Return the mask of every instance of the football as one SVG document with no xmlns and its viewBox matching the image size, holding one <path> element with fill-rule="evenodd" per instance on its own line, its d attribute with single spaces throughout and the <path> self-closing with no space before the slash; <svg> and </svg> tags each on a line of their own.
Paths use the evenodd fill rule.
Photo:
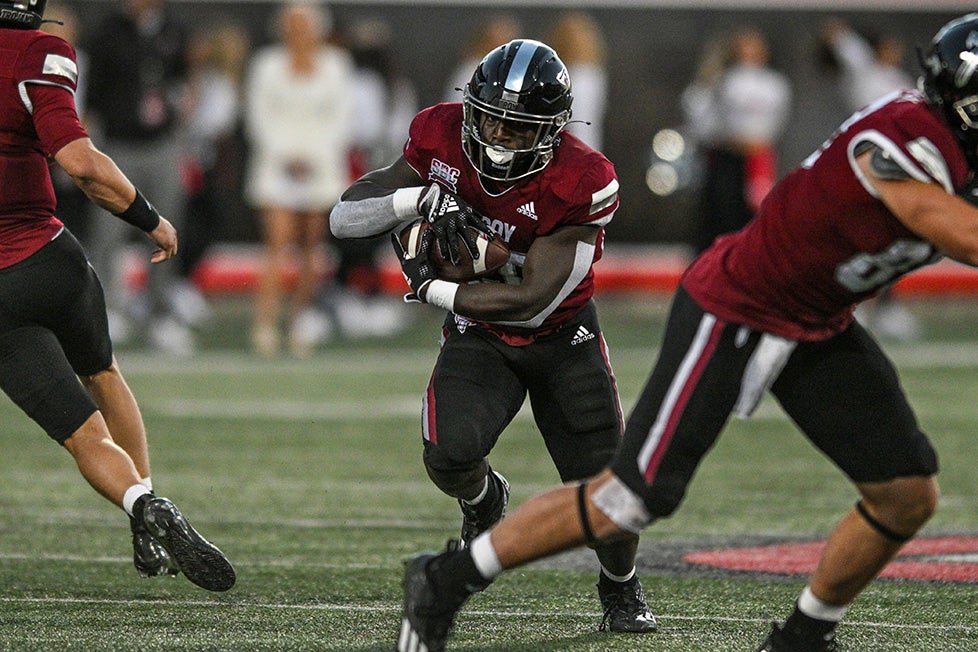
<svg viewBox="0 0 978 652">
<path fill-rule="evenodd" d="M 441 256 L 436 242 L 429 253 L 429 258 L 436 271 L 438 278 L 449 281 L 462 282 L 474 280 L 497 271 L 509 261 L 510 253 L 508 246 L 498 237 L 490 238 L 473 226 L 464 226 L 466 231 L 476 235 L 479 257 L 474 261 L 466 246 L 460 242 L 459 260 L 458 264 L 453 264 Z M 423 218 L 406 226 L 399 234 L 401 244 L 408 256 L 415 256 L 423 234 L 431 226 Z"/>
</svg>

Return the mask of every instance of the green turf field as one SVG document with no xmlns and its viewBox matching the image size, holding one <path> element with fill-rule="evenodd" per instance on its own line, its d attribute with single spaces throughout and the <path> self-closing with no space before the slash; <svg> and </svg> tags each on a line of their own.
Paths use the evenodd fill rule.
<svg viewBox="0 0 978 652">
<path fill-rule="evenodd" d="M 239 580 L 228 594 L 210 594 L 181 579 L 138 579 L 131 563 L 126 517 L 85 486 L 69 458 L 3 397 L 0 408 L 0 650 L 392 650 L 399 624 L 401 561 L 415 552 L 441 547 L 458 529 L 457 506 L 430 484 L 420 464 L 419 403 L 438 344 L 435 309 L 417 307 L 418 319 L 404 335 L 385 341 L 334 342 L 308 361 L 259 362 L 242 352 L 248 317 L 246 306 L 230 301 L 205 335 L 207 349 L 194 361 L 166 360 L 135 347 L 119 351 L 120 362 L 140 402 L 150 431 L 155 483 L 235 562 Z M 734 422 L 702 468 L 680 513 L 646 530 L 640 554 L 643 581 L 661 631 L 638 638 L 597 632 L 600 614 L 595 591 L 596 569 L 588 553 L 574 553 L 508 574 L 470 601 L 458 620 L 452 650 L 601 651 L 611 650 L 696 651 L 754 650 L 773 620 L 785 616 L 805 579 L 684 571 L 661 556 L 663 551 L 744 542 L 818 539 L 851 504 L 855 495 L 836 470 L 806 443 L 768 400 L 751 422 Z M 978 334 L 972 326 L 978 311 L 966 303 L 913 305 L 927 320 L 928 340 L 914 344 L 888 344 L 921 420 L 942 454 L 942 506 L 923 534 L 978 534 L 978 488 L 975 439 L 978 427 Z M 839 636 L 845 650 L 978 650 L 978 585 L 889 580 L 875 583 L 852 608 Z M 635 398 L 653 361 L 663 314 L 663 303 L 606 300 L 601 311 L 626 410 Z M 528 414 L 521 414 L 503 438 L 491 460 L 513 483 L 514 505 L 557 482 Z"/>
</svg>

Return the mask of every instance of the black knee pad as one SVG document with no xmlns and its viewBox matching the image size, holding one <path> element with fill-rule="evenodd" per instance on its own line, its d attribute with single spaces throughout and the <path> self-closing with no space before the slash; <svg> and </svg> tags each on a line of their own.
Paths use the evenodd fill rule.
<svg viewBox="0 0 978 652">
<path fill-rule="evenodd" d="M 433 464 L 430 456 L 426 454 L 424 458 L 426 472 L 434 484 L 442 491 L 448 495 L 457 498 L 473 498 L 481 491 L 490 469 L 488 462 L 484 459 L 473 464 L 453 466 L 445 466 Z"/>
</svg>

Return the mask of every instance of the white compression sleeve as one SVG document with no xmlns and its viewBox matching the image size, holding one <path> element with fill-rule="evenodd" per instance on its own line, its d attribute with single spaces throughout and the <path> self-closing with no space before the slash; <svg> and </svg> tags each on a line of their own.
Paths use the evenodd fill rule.
<svg viewBox="0 0 978 652">
<path fill-rule="evenodd" d="M 331 233 L 339 239 L 372 237 L 389 231 L 403 222 L 419 217 L 417 205 L 424 187 L 398 188 L 393 194 L 352 201 L 339 201 L 330 213 L 329 221 Z"/>
</svg>

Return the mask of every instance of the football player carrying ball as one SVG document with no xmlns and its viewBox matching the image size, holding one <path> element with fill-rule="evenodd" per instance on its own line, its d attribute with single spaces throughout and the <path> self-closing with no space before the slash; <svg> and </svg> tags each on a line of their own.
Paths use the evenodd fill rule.
<svg viewBox="0 0 978 652">
<path fill-rule="evenodd" d="M 437 487 L 458 501 L 463 515 L 460 542 L 464 547 L 504 516 L 509 494 L 509 482 L 489 465 L 488 455 L 529 394 L 536 423 L 563 481 L 588 479 L 610 461 L 620 440 L 623 420 L 616 386 L 594 304 L 594 264 L 602 257 L 603 231 L 619 206 L 616 172 L 607 158 L 564 130 L 571 116 L 571 81 L 566 67 L 552 48 L 534 40 L 514 40 L 489 52 L 475 70 L 460 103 L 444 103 L 423 110 L 414 118 L 402 156 L 389 166 L 364 175 L 345 192 L 329 218 L 332 232 L 338 238 L 371 237 L 394 230 L 393 242 L 411 291 L 407 298 L 446 309 L 441 349 L 424 398 L 422 426 L 425 469 Z M 647 632 L 656 628 L 634 568 L 637 535 L 594 546 L 601 568 L 597 587 L 605 616 L 602 626 L 614 631 Z M 463 247 L 475 259 L 477 230 L 494 233 L 511 250 L 507 265 L 476 282 L 462 283 L 440 279 L 427 253 L 435 251 L 457 264 Z M 397 234 L 421 216 L 431 223 L 412 252 L 405 249 Z M 405 641 L 412 639 L 410 618 L 405 618 Z"/>
</svg>

